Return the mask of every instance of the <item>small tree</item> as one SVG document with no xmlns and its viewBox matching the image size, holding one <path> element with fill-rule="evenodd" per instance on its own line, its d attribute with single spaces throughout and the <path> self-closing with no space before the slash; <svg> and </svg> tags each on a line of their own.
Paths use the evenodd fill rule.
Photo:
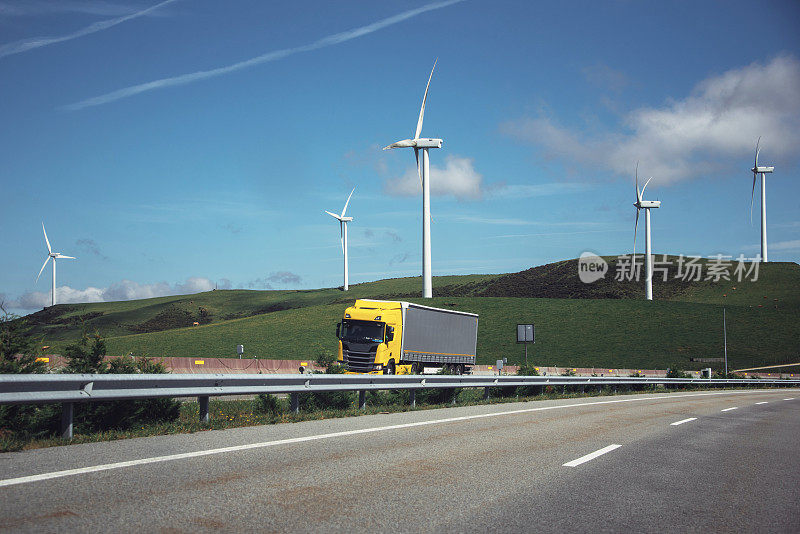
<svg viewBox="0 0 800 534">
<path fill-rule="evenodd" d="M 67 346 L 64 350 L 64 355 L 68 361 L 65 372 L 70 373 L 104 373 L 109 371 L 108 364 L 104 361 L 107 350 L 106 345 L 99 334 L 96 333 L 90 337 L 85 331 L 77 342 Z"/>
<path fill-rule="evenodd" d="M 0 302 L 0 311 L 2 315 L 0 319 L 0 373 L 7 374 L 30 373 L 40 373 L 46 370 L 45 364 L 37 359 L 38 352 L 34 347 L 34 341 L 30 334 L 30 328 L 25 319 L 6 312 Z"/>
</svg>

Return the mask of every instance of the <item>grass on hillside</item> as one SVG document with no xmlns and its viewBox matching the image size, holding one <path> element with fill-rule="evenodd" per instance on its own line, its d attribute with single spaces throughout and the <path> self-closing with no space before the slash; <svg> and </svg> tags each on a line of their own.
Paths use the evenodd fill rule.
<svg viewBox="0 0 800 534">
<path fill-rule="evenodd" d="M 795 362 L 800 329 L 800 266 L 793 263 L 760 264 L 757 281 L 737 281 L 733 268 L 728 272 L 732 280 L 689 282 L 675 281 L 678 259 L 670 256 L 669 282 L 654 280 L 655 302 L 642 300 L 642 283 L 614 281 L 617 258 L 607 258 L 611 269 L 605 280 L 586 285 L 577 280 L 577 259 L 555 263 L 512 274 L 434 277 L 434 300 L 418 299 L 421 278 L 399 278 L 354 285 L 347 294 L 335 288 L 303 291 L 216 291 L 192 295 L 133 301 L 58 306 L 29 316 L 50 352 L 56 352 L 78 337 L 81 327 L 106 335 L 111 355 L 132 354 L 138 356 L 235 357 L 235 345 L 244 344 L 248 355 L 274 359 L 314 359 L 321 353 L 333 353 L 337 346 L 333 331 L 345 308 L 359 298 L 401 299 L 480 314 L 478 362 L 488 364 L 506 356 L 510 363 L 521 363 L 524 348 L 514 343 L 514 328 L 517 323 L 535 322 L 538 343 L 529 347 L 529 360 L 540 365 L 623 368 L 668 368 L 696 369 L 707 366 L 689 358 L 722 357 L 722 307 L 727 308 L 729 361 L 732 368 Z M 704 277 L 708 271 L 708 260 L 702 261 Z M 158 331 L 136 334 L 144 328 Z M 201 325 L 189 326 L 195 320 Z"/>
</svg>

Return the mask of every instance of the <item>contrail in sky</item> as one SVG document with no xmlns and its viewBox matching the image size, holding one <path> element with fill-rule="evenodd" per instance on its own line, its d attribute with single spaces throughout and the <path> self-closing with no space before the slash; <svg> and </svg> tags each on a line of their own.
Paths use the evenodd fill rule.
<svg viewBox="0 0 800 534">
<path fill-rule="evenodd" d="M 18 41 L 0 46 L 0 58 L 53 44 L 70 40 L 81 37 L 107 29 L 132 19 L 146 15 L 166 5 L 179 0 L 166 0 L 158 4 L 135 13 L 108 20 L 96 22 L 86 27 L 67 35 L 56 37 L 37 37 Z"/>
<path fill-rule="evenodd" d="M 260 64 L 281 59 L 298 53 L 310 51 L 342 43 L 369 34 L 426 12 L 446 7 L 465 0 L 446 0 L 428 4 L 415 9 L 409 10 L 365 26 L 328 36 L 306 45 L 269 52 L 253 58 L 235 63 L 227 66 L 170 77 L 128 87 L 64 106 L 62 109 L 73 111 L 108 103 L 149 91 L 166 87 L 176 86 L 223 75 Z"/>
</svg>

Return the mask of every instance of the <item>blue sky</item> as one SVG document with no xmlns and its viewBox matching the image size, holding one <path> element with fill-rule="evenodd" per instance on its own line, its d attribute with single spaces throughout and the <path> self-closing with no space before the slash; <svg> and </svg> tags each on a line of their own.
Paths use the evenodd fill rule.
<svg viewBox="0 0 800 534">
<path fill-rule="evenodd" d="M 794 1 L 556 2 L 486 1 L 298 1 L 290 2 L 184 0 L 120 2 L 0 0 L 0 185 L 1 296 L 9 309 L 24 314 L 49 303 L 50 268 L 34 283 L 46 254 L 40 223 L 45 222 L 53 249 L 79 258 L 58 262 L 59 302 L 111 300 L 225 288 L 311 288 L 341 285 L 339 226 L 323 210 L 340 211 L 351 188 L 350 283 L 421 273 L 421 199 L 411 150 L 380 151 L 381 146 L 412 136 L 427 77 L 437 56 L 422 136 L 444 138 L 443 149 L 431 151 L 434 275 L 511 272 L 593 251 L 607 256 L 630 252 L 633 244 L 633 169 L 639 159 L 640 177 L 654 176 L 646 196 L 663 202 L 653 214 L 654 253 L 753 256 L 759 252 L 758 197 L 751 226 L 749 217 L 753 154 L 757 136 L 762 136 L 761 162 L 777 168 L 767 181 L 770 261 L 797 261 L 800 256 L 800 4 Z"/>
</svg>

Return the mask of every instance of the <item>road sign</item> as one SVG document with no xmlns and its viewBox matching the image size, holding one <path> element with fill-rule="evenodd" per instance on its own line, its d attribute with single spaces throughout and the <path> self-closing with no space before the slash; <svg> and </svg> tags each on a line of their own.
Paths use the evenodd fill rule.
<svg viewBox="0 0 800 534">
<path fill-rule="evenodd" d="M 517 343 L 535 343 L 535 328 L 534 324 L 517 324 Z"/>
</svg>

